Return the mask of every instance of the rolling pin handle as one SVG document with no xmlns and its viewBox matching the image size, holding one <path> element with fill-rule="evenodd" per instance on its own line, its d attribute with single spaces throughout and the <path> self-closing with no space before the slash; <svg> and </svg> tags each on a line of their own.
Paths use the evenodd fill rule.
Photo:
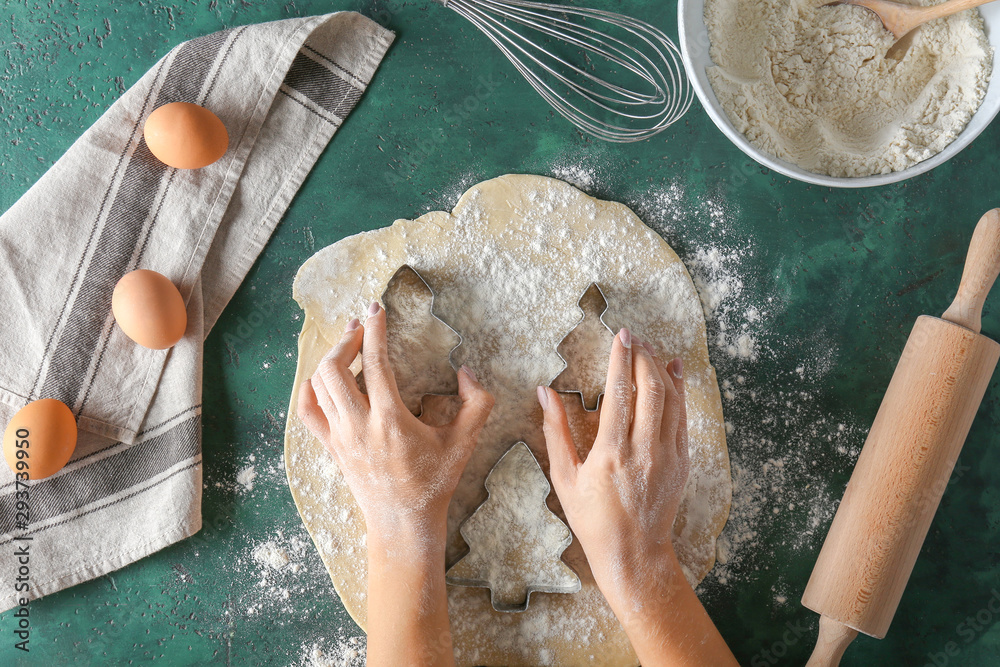
<svg viewBox="0 0 1000 667">
<path fill-rule="evenodd" d="M 941 317 L 946 320 L 965 327 L 977 333 L 981 331 L 981 313 L 986 298 L 1000 270 L 1000 209 L 993 209 L 985 214 L 980 220 L 974 232 L 958 292 L 953 302 Z"/>
<path fill-rule="evenodd" d="M 821 614 L 819 625 L 819 633 L 816 645 L 805 667 L 837 667 L 841 660 L 847 648 L 857 635 L 858 631 L 848 627 L 829 617 Z"/>
</svg>

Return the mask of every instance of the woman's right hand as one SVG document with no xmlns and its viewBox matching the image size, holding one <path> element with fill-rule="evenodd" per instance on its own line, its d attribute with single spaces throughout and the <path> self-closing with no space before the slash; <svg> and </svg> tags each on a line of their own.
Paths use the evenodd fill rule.
<svg viewBox="0 0 1000 667">
<path fill-rule="evenodd" d="M 570 524 L 581 543 L 599 585 L 613 605 L 617 596 L 626 594 L 621 578 L 651 559 L 673 558 L 672 526 L 680 504 L 689 466 L 682 363 L 678 358 L 666 366 L 642 342 L 634 341 L 627 329 L 622 329 L 613 342 L 597 437 L 585 462 L 580 462 L 563 405 L 557 393 L 546 387 L 538 387 L 539 399 L 545 412 L 544 433 L 549 454 L 552 482 Z"/>
<path fill-rule="evenodd" d="M 538 387 L 538 397 L 544 412 L 544 433 L 549 454 L 552 483 L 570 525 L 583 548 L 596 581 L 625 630 L 643 665 L 725 666 L 738 664 L 686 579 L 672 546 L 673 526 L 687 479 L 689 463 L 684 385 L 680 358 L 665 366 L 649 346 L 634 340 L 625 328 L 614 338 L 598 434 L 585 462 L 580 461 L 569 427 L 566 411 L 557 393 L 546 387 Z"/>
</svg>

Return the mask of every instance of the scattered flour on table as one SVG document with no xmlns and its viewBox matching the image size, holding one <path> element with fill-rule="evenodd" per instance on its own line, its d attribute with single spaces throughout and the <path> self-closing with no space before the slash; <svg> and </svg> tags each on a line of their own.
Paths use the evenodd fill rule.
<svg viewBox="0 0 1000 667">
<path fill-rule="evenodd" d="M 252 453 L 242 456 L 233 465 L 236 471 L 234 476 L 223 479 L 215 479 L 209 480 L 207 475 L 204 484 L 205 488 L 212 487 L 218 490 L 233 492 L 241 496 L 264 499 L 270 496 L 285 477 L 285 467 L 284 454 L 280 453 L 264 462 L 258 461 L 257 456 Z M 273 444 L 269 441 L 270 435 L 263 433 L 258 433 L 261 443 Z M 284 419 L 285 413 L 280 411 L 274 419 Z"/>
<path fill-rule="evenodd" d="M 715 93 L 734 127 L 759 149 L 811 171 L 839 177 L 857 177 L 903 170 L 940 152 L 960 134 L 984 99 L 991 73 L 992 53 L 978 9 L 923 24 L 901 61 L 884 57 L 895 38 L 870 11 L 854 6 L 824 7 L 828 0 L 706 0 L 705 17 L 711 42 L 710 54 L 714 64 L 707 73 Z M 914 4 L 935 4 L 937 0 L 917 0 Z"/>
<path fill-rule="evenodd" d="M 719 561 L 707 579 L 728 585 L 735 574 L 780 568 L 760 547 L 764 545 L 781 547 L 794 552 L 812 550 L 822 538 L 836 508 L 840 496 L 827 487 L 828 467 L 820 465 L 831 454 L 852 462 L 860 452 L 865 430 L 858 425 L 836 420 L 825 414 L 817 402 L 821 375 L 811 376 L 805 383 L 808 389 L 799 389 L 804 384 L 799 376 L 767 377 L 767 384 L 743 382 L 734 384 L 728 379 L 723 382 L 734 483 L 734 500 L 729 521 L 717 545 Z"/>
<path fill-rule="evenodd" d="M 549 175 L 569 183 L 589 194 L 596 195 L 595 190 L 602 187 L 612 169 L 609 162 L 617 157 L 613 149 L 599 142 L 588 144 L 583 148 L 570 150 L 554 159 L 549 167 Z"/>
<path fill-rule="evenodd" d="M 670 241 L 683 234 L 683 240 L 699 244 L 687 249 L 676 247 L 690 274 L 701 299 L 708 328 L 710 351 L 713 361 L 720 352 L 727 357 L 756 361 L 759 355 L 757 332 L 764 332 L 764 318 L 776 307 L 775 295 L 756 301 L 745 290 L 745 266 L 756 256 L 757 248 L 752 240 L 727 238 L 730 213 L 722 200 L 711 198 L 689 201 L 681 184 L 675 181 L 651 192 L 632 206 L 646 223 L 657 229 Z"/>
<path fill-rule="evenodd" d="M 236 556 L 234 568 L 251 584 L 246 596 L 241 602 L 241 614 L 263 616 L 280 619 L 280 623 L 300 626 L 314 622 L 319 610 L 327 611 L 335 603 L 336 595 L 329 587 L 329 577 L 304 527 L 299 525 L 291 535 L 282 530 L 276 530 L 265 541 L 252 543 Z M 317 632 L 318 638 L 305 643 L 299 650 L 297 662 L 287 662 L 298 667 L 364 667 L 366 652 L 366 639 L 364 635 L 355 636 L 348 634 L 357 628 L 330 625 Z"/>
<path fill-rule="evenodd" d="M 584 191 L 588 191 L 594 186 L 595 182 L 596 176 L 593 170 L 583 165 L 574 165 L 562 165 L 554 167 L 552 171 L 554 176 L 575 186 Z"/>
<path fill-rule="evenodd" d="M 312 643 L 303 647 L 302 656 L 296 667 L 363 667 L 366 663 L 366 636 L 355 636 L 342 638 L 324 646 L 323 643 Z"/>
<path fill-rule="evenodd" d="M 729 356 L 753 361 L 758 358 L 757 342 L 750 329 L 761 317 L 761 307 L 753 304 L 738 306 L 744 287 L 742 276 L 735 270 L 746 255 L 746 250 L 727 250 L 714 247 L 698 248 L 686 261 L 701 298 L 707 322 L 715 325 L 716 330 L 713 342 L 716 348 Z"/>
<path fill-rule="evenodd" d="M 813 344 L 810 358 L 796 359 L 785 352 L 784 338 L 775 331 L 775 318 L 786 309 L 785 295 L 753 285 L 761 279 L 749 272 L 759 251 L 755 239 L 738 236 L 727 223 L 737 213 L 739 205 L 720 192 L 708 197 L 690 197 L 679 180 L 650 193 L 631 205 L 644 220 L 672 242 L 690 271 L 705 308 L 711 357 L 719 378 L 735 492 L 727 524 L 717 543 L 717 563 L 699 590 L 710 584 L 731 587 L 773 568 L 770 548 L 777 545 L 792 552 L 813 552 L 833 516 L 839 496 L 827 487 L 828 474 L 822 463 L 832 459 L 851 464 L 859 454 L 866 430 L 849 415 L 831 416 L 821 405 L 826 376 L 836 366 L 838 349 L 821 335 Z M 780 567 L 774 566 L 773 605 L 784 605 L 791 594 L 787 583 L 780 580 Z M 761 359 L 791 371 L 759 373 Z"/>
<path fill-rule="evenodd" d="M 253 559 L 259 563 L 265 564 L 275 570 L 279 570 L 290 563 L 288 552 L 274 541 L 270 540 L 255 547 L 252 553 Z"/>
<path fill-rule="evenodd" d="M 296 518 L 285 526 L 247 536 L 241 532 L 232 536 L 233 550 L 219 550 L 220 568 L 233 573 L 230 593 L 232 604 L 226 605 L 215 629 L 209 624 L 207 631 L 228 640 L 234 627 L 250 616 L 292 636 L 312 636 L 311 640 L 300 646 L 283 644 L 271 648 L 275 662 L 300 667 L 362 667 L 365 663 L 365 636 L 353 636 L 361 631 L 349 623 L 342 625 L 343 616 L 335 611 L 339 605 L 328 574 L 304 525 Z M 238 505 L 273 506 L 272 495 L 277 494 L 279 507 L 289 502 L 284 454 L 273 430 L 264 427 L 256 433 L 255 452 L 233 455 L 220 466 L 206 466 L 204 486 L 211 493 L 228 495 Z M 195 542 L 225 540 L 232 518 L 206 515 L 202 531 L 189 538 Z M 196 572 L 178 564 L 173 567 L 177 587 L 203 583 Z M 280 432 L 286 413 L 264 410 L 263 419 Z M 251 486 L 243 483 L 250 468 L 254 472 Z M 194 558 L 203 558 L 207 554 L 195 550 Z"/>
<path fill-rule="evenodd" d="M 250 465 L 240 470 L 237 475 L 237 483 L 247 491 L 253 491 L 253 482 L 257 475 L 256 470 L 254 465 Z"/>
<path fill-rule="evenodd" d="M 288 536 L 279 529 L 268 540 L 250 544 L 237 561 L 236 568 L 254 585 L 245 609 L 247 615 L 262 614 L 272 615 L 276 609 L 291 613 L 296 607 L 290 600 L 293 596 L 307 594 L 312 587 L 306 579 L 313 579 L 317 573 L 306 568 L 307 555 L 311 555 L 308 534 L 303 530 Z M 308 573 L 308 577 L 298 576 Z"/>
<path fill-rule="evenodd" d="M 254 615 L 277 619 L 281 625 L 300 626 L 314 622 L 318 611 L 329 609 L 336 599 L 335 593 L 329 589 L 329 577 L 318 557 L 304 526 L 298 526 L 292 534 L 277 529 L 263 542 L 252 542 L 244 549 L 236 554 L 232 567 L 250 586 L 244 598 L 239 601 L 239 615 Z M 299 648 L 297 658 L 285 663 L 299 667 L 364 667 L 366 654 L 366 639 L 363 634 L 356 636 L 349 634 L 351 630 L 358 632 L 357 628 L 329 626 L 318 633 L 318 638 L 307 642 Z"/>
</svg>

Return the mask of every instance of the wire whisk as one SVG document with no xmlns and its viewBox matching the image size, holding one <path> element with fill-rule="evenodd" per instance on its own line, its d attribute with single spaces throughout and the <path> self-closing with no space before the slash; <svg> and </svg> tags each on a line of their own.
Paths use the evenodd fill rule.
<svg viewBox="0 0 1000 667">
<path fill-rule="evenodd" d="M 538 93 L 560 114 L 584 132 L 610 142 L 634 142 L 650 138 L 681 118 L 691 105 L 693 96 L 677 47 L 661 30 L 645 22 L 607 11 L 520 0 L 435 0 L 464 17 L 489 37 Z M 582 63 L 571 62 L 542 43 L 553 40 L 574 48 L 582 55 Z M 608 28 L 621 36 L 609 35 Z"/>
</svg>

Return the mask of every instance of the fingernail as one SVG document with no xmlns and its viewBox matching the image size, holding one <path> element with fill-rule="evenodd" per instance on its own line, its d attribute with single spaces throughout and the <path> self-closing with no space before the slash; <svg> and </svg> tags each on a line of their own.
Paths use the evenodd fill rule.
<svg viewBox="0 0 1000 667">
<path fill-rule="evenodd" d="M 355 318 L 350 320 L 346 327 L 345 332 L 351 332 L 357 329 L 360 325 L 359 319 Z"/>
<path fill-rule="evenodd" d="M 379 313 L 380 307 L 379 303 L 377 301 L 373 301 L 370 306 L 368 312 L 369 316 L 373 316 Z"/>
<path fill-rule="evenodd" d="M 546 389 L 542 386 L 537 386 L 537 394 L 538 400 L 543 410 L 543 411 L 548 409 L 549 399 Z"/>
<path fill-rule="evenodd" d="M 466 365 L 462 365 L 461 368 L 472 380 L 478 382 L 478 379 L 475 373 Z"/>
<path fill-rule="evenodd" d="M 631 343 L 632 341 L 631 334 L 627 328 L 621 328 L 619 335 L 622 345 L 626 348 L 631 348 Z"/>
<path fill-rule="evenodd" d="M 683 363 L 681 358 L 677 357 L 671 363 L 670 368 L 671 372 L 674 376 L 678 378 L 682 377 L 683 371 Z"/>
<path fill-rule="evenodd" d="M 644 341 L 642 343 L 643 348 L 648 351 L 650 355 L 655 356 L 655 352 L 653 348 L 648 342 Z"/>
</svg>

